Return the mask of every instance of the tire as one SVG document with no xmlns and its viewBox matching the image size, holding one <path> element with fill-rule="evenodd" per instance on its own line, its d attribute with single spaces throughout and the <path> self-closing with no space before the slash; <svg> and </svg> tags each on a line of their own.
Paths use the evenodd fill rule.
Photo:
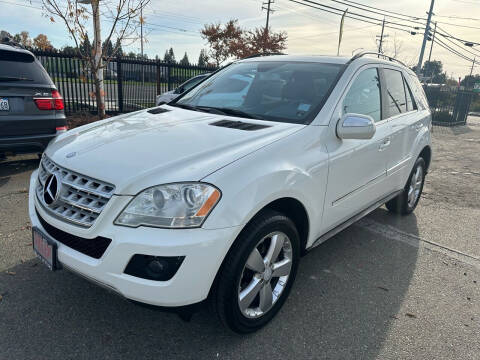
<svg viewBox="0 0 480 360">
<path fill-rule="evenodd" d="M 223 324 L 234 332 L 242 334 L 254 332 L 268 323 L 281 308 L 288 296 L 296 276 L 300 254 L 300 241 L 297 229 L 292 221 L 284 215 L 278 212 L 270 210 L 265 210 L 255 217 L 245 228 L 238 237 L 226 257 L 215 282 L 211 296 L 211 302 L 214 310 Z M 270 264 L 267 262 L 269 254 L 273 260 Z M 288 270 L 288 259 L 291 263 Z"/>
<path fill-rule="evenodd" d="M 386 206 L 388 210 L 396 214 L 407 215 L 414 211 L 420 199 L 423 190 L 426 166 L 423 158 L 419 157 L 416 161 L 405 186 L 402 192 L 396 197 L 386 203 Z M 414 194 L 411 198 L 409 194 Z M 412 189 L 413 193 L 409 193 Z M 416 178 L 420 176 L 420 179 Z"/>
</svg>

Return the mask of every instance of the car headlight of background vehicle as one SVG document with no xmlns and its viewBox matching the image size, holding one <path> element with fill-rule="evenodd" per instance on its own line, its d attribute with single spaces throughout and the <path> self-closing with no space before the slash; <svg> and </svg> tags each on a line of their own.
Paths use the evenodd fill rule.
<svg viewBox="0 0 480 360">
<path fill-rule="evenodd" d="M 138 194 L 126 207 L 115 220 L 115 224 L 120 225 L 135 227 L 142 225 L 146 226 L 170 228 L 189 228 L 202 226 L 201 225 L 218 202 L 221 196 L 220 190 L 213 186 L 205 183 L 175 183 L 151 187 Z"/>
</svg>

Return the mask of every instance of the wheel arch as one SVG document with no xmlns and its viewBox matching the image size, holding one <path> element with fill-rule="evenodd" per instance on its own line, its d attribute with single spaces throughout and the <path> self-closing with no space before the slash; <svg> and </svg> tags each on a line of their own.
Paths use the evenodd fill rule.
<svg viewBox="0 0 480 360">
<path fill-rule="evenodd" d="M 296 198 L 286 196 L 288 197 L 281 197 L 271 201 L 262 207 L 242 226 L 242 230 L 237 234 L 236 238 L 231 244 L 229 249 L 226 253 L 218 269 L 210 288 L 208 298 L 212 296 L 212 291 L 215 291 L 219 275 L 224 267 L 225 260 L 234 247 L 236 241 L 254 219 L 267 209 L 277 211 L 288 217 L 294 222 L 300 237 L 301 255 L 305 255 L 310 228 L 310 220 L 306 208 L 302 202 Z"/>
</svg>

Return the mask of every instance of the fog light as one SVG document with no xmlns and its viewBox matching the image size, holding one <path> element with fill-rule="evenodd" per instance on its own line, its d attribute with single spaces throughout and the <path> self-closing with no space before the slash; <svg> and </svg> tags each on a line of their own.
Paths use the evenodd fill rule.
<svg viewBox="0 0 480 360">
<path fill-rule="evenodd" d="M 164 271 L 168 268 L 168 262 L 162 259 L 154 259 L 148 263 L 148 270 L 149 270 L 154 274 L 158 274 Z"/>
<path fill-rule="evenodd" d="M 170 280 L 175 274 L 177 272 L 185 257 L 184 256 L 172 257 L 163 257 L 139 254 L 135 254 L 131 259 L 124 272 L 129 275 L 151 280 L 164 281 Z"/>
</svg>

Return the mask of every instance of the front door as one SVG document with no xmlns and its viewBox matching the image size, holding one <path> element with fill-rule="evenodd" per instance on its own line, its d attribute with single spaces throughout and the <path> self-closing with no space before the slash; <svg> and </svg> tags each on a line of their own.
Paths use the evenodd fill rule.
<svg viewBox="0 0 480 360">
<path fill-rule="evenodd" d="M 335 114 L 357 113 L 371 116 L 376 121 L 376 133 L 372 139 L 366 140 L 346 139 L 342 140 L 332 135 L 332 140 L 328 142 L 327 147 L 329 154 L 329 169 L 328 182 L 325 203 L 323 229 L 327 231 L 340 224 L 386 195 L 388 191 L 386 184 L 386 171 L 387 161 L 386 152 L 390 144 L 390 128 L 382 113 L 382 102 L 380 77 L 377 67 L 371 65 L 361 68 L 350 83 L 346 93 L 339 102 Z M 338 120 L 338 116 L 332 119 L 330 126 L 335 127 Z"/>
</svg>

